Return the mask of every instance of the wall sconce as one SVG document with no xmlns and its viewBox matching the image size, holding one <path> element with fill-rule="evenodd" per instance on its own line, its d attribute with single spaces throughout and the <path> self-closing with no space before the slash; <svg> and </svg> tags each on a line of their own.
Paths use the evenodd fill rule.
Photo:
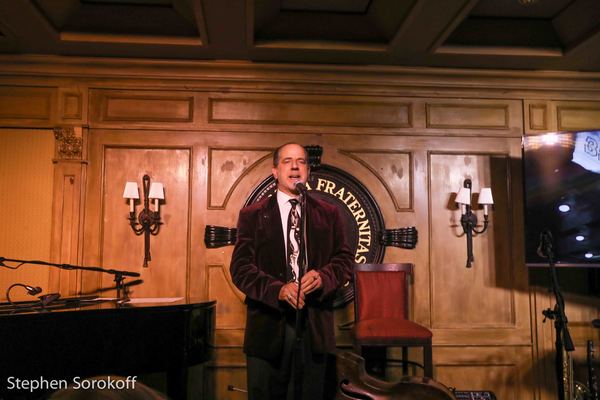
<svg viewBox="0 0 600 400">
<path fill-rule="evenodd" d="M 143 179 L 144 207 L 137 217 L 136 222 L 135 207 L 135 200 L 139 199 L 139 195 L 137 182 L 126 182 L 123 198 L 129 199 L 130 210 L 128 218 L 132 229 L 136 235 L 144 234 L 144 243 L 145 253 L 143 267 L 148 267 L 148 261 L 151 261 L 150 246 L 150 235 L 157 235 L 161 224 L 160 219 L 160 211 L 159 206 L 160 200 L 164 200 L 164 189 L 162 183 L 155 182 L 150 185 L 150 177 L 144 174 Z M 154 212 L 150 208 L 150 199 L 154 199 Z"/>
<path fill-rule="evenodd" d="M 456 203 L 460 205 L 461 213 L 461 224 L 467 239 L 467 258 L 466 267 L 470 268 L 474 260 L 473 255 L 473 249 L 472 240 L 473 234 L 482 234 L 487 230 L 489 222 L 488 216 L 489 212 L 489 206 L 493 204 L 493 200 L 491 188 L 481 188 L 479 195 L 478 203 L 484 206 L 484 216 L 483 227 L 481 230 L 477 230 L 477 217 L 473 211 L 471 205 L 471 195 L 472 181 L 469 179 L 465 179 L 463 186 L 459 191 L 456 198 Z"/>
</svg>

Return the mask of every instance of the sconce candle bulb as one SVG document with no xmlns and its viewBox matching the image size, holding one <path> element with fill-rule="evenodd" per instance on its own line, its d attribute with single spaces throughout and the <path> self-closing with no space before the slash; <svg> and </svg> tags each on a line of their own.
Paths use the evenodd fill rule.
<svg viewBox="0 0 600 400">
<path fill-rule="evenodd" d="M 483 227 L 481 230 L 477 230 L 477 217 L 473 211 L 471 205 L 471 197 L 472 181 L 469 179 L 465 179 L 462 187 L 457 194 L 456 201 L 460 206 L 461 212 L 461 225 L 466 236 L 467 240 L 467 258 L 466 267 L 470 268 L 474 260 L 473 253 L 473 247 L 472 240 L 473 234 L 482 234 L 487 230 L 489 222 L 488 214 L 489 212 L 489 205 L 493 205 L 493 200 L 492 193 L 490 188 L 482 188 L 479 195 L 479 199 L 478 203 L 484 205 L 484 216 Z"/>
<path fill-rule="evenodd" d="M 161 224 L 159 206 L 159 201 L 164 199 L 164 189 L 162 183 L 155 182 L 150 185 L 150 177 L 144 174 L 143 181 L 144 207 L 136 219 L 135 210 L 135 199 L 139 199 L 138 187 L 136 182 L 127 182 L 124 191 L 123 197 L 129 199 L 130 209 L 128 220 L 132 229 L 136 235 L 144 234 L 145 254 L 143 267 L 148 267 L 148 261 L 151 261 L 150 244 L 150 235 L 157 235 Z M 154 199 L 154 212 L 150 208 L 150 199 Z"/>
<path fill-rule="evenodd" d="M 153 182 L 150 187 L 149 195 L 147 196 L 151 199 L 154 199 L 154 211 L 158 213 L 159 211 L 159 200 L 163 200 L 164 198 L 164 191 L 163 184 L 158 182 Z"/>
<path fill-rule="evenodd" d="M 130 208 L 130 212 L 134 212 L 135 211 L 134 207 L 135 199 L 139 199 L 139 195 L 137 182 L 126 182 L 126 184 L 123 195 L 124 198 L 129 199 Z"/>
</svg>

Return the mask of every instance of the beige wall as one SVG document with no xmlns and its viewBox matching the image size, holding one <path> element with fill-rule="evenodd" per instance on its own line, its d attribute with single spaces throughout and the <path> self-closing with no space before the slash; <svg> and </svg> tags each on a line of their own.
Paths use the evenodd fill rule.
<svg viewBox="0 0 600 400">
<path fill-rule="evenodd" d="M 7 258 L 35 260 L 48 260 L 50 256 L 51 240 L 53 176 L 54 170 L 52 160 L 54 153 L 54 137 L 50 129 L 15 129 L 6 128 L 0 130 L 0 204 L 0 256 Z M 47 267 L 25 265 L 16 270 L 0 269 L 0 300 L 5 301 L 6 288 L 14 283 L 21 283 L 34 286 L 40 286 L 46 289 L 49 273 Z M 16 288 L 11 291 L 11 300 L 24 300 L 27 296 L 24 289 Z M 16 266 L 16 263 L 7 263 L 7 265 Z"/>
<path fill-rule="evenodd" d="M 228 269 L 232 248 L 207 249 L 202 240 L 206 224 L 234 227 L 239 210 L 255 186 L 270 174 L 270 152 L 278 145 L 291 140 L 323 146 L 323 163 L 348 171 L 365 185 L 381 208 L 387 229 L 416 225 L 420 238 L 415 250 L 387 248 L 384 262 L 411 262 L 416 265 L 411 297 L 411 316 L 433 330 L 435 378 L 456 388 L 493 390 L 502 399 L 553 399 L 552 326 L 541 322 L 541 311 L 551 303 L 544 288 L 531 288 L 522 253 L 521 135 L 552 130 L 600 127 L 600 81 L 592 74 L 473 71 L 414 69 L 281 66 L 238 63 L 179 63 L 168 66 L 141 61 L 97 60 L 93 66 L 81 60 L 65 64 L 49 57 L 42 65 L 25 56 L 0 70 L 0 103 L 7 111 L 0 113 L 2 125 L 24 128 L 74 127 L 71 133 L 84 143 L 77 155 L 58 155 L 46 194 L 53 199 L 50 259 L 140 271 L 145 285 L 134 287 L 133 296 L 183 296 L 217 300 L 216 352 L 201 385 L 211 398 L 241 398 L 239 393 L 227 392 L 227 385 L 244 387 L 245 360 L 241 350 L 245 315 L 242 295 L 233 287 Z M 152 262 L 143 269 L 143 238 L 132 234 L 127 222 L 128 207 L 121 195 L 126 180 L 140 180 L 145 173 L 166 186 L 161 233 L 151 238 Z M 492 186 L 495 202 L 489 232 L 474 239 L 474 268 L 465 269 L 465 241 L 458 229 L 459 213 L 451 200 L 466 177 L 473 178 L 475 188 Z M 48 287 L 67 295 L 90 292 L 111 284 L 102 276 L 61 271 L 46 277 Z M 570 307 L 577 347 L 599 334 L 588 329 L 589 319 L 598 316 L 598 305 L 590 295 L 581 292 Z M 338 344 L 345 349 L 351 345 L 349 330 L 337 327 Z M 336 324 L 342 325 L 353 318 L 351 306 L 336 312 Z M 30 108 L 18 106 L 30 97 Z"/>
</svg>

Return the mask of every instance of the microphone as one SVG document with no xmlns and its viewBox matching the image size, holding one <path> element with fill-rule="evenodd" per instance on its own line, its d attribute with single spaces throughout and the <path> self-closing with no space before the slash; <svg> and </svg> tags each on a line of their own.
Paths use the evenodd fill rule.
<svg viewBox="0 0 600 400">
<path fill-rule="evenodd" d="M 551 253 L 552 253 L 553 239 L 552 233 L 548 230 L 545 230 L 540 233 L 540 238 L 538 246 L 536 251 L 537 255 L 543 258 L 548 258 Z"/>
<path fill-rule="evenodd" d="M 28 285 L 24 285 L 24 288 L 27 290 L 28 294 L 33 296 L 34 295 L 41 293 L 42 291 L 41 287 L 33 287 Z"/>
<path fill-rule="evenodd" d="M 10 293 L 13 288 L 18 286 L 23 288 L 27 290 L 28 294 L 33 296 L 43 291 L 40 287 L 34 287 L 32 286 L 19 283 L 15 283 L 10 286 L 9 287 L 6 292 L 6 297 L 8 302 L 15 307 L 20 307 L 12 301 L 10 297 Z"/>
<path fill-rule="evenodd" d="M 294 185 L 295 185 L 296 190 L 302 195 L 306 194 L 307 193 L 307 189 L 305 184 L 304 183 L 300 181 L 296 181 Z"/>
</svg>

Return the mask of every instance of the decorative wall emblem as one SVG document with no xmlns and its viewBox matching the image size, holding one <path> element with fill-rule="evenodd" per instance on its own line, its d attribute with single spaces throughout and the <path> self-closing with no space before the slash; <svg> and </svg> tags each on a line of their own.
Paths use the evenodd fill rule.
<svg viewBox="0 0 600 400">
<path fill-rule="evenodd" d="M 367 189 L 355 178 L 338 168 L 323 164 L 311 168 L 310 178 L 306 184 L 309 194 L 335 205 L 341 209 L 344 218 L 348 236 L 356 241 L 355 263 L 377 263 L 383 260 L 385 248 L 380 240 L 385 230 L 382 216 L 379 207 Z M 247 200 L 245 205 L 249 205 L 274 194 L 276 189 L 276 183 L 273 177 L 269 176 L 254 190 Z"/>
</svg>

